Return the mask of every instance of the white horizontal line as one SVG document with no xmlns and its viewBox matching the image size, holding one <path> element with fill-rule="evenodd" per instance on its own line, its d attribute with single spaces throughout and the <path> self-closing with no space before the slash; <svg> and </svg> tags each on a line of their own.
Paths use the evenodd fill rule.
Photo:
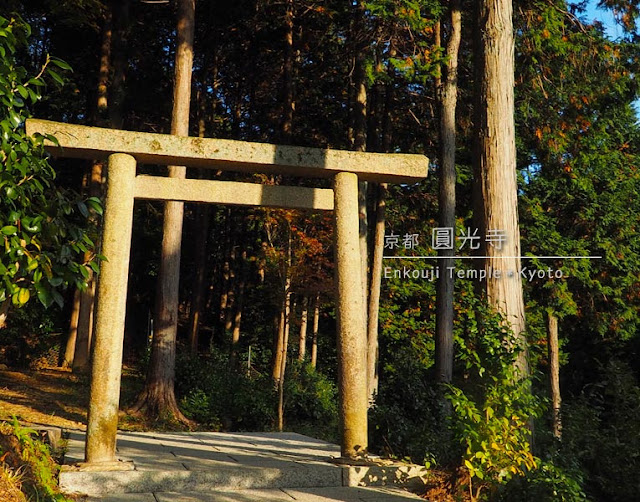
<svg viewBox="0 0 640 502">
<path fill-rule="evenodd" d="M 482 259 L 486 258 L 507 259 L 601 259 L 603 256 L 383 256 L 384 259 L 461 259 Z"/>
</svg>

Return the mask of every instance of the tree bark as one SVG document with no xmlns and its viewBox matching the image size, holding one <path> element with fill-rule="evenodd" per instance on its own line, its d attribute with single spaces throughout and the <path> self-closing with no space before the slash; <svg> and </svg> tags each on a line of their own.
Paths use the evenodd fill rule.
<svg viewBox="0 0 640 502">
<path fill-rule="evenodd" d="M 486 238 L 479 249 L 485 257 L 483 263 L 487 278 L 484 285 L 489 303 L 504 315 L 521 347 L 516 364 L 521 376 L 529 375 L 525 328 L 523 292 L 520 276 L 520 239 L 518 217 L 514 109 L 514 42 L 511 0 L 482 0 L 479 6 L 476 36 L 476 101 L 475 134 L 477 143 L 474 168 L 476 197 L 480 235 Z M 485 241 L 489 231 L 500 232 L 507 238 L 500 248 Z M 501 269 L 502 273 L 499 277 L 490 272 Z"/>
<path fill-rule="evenodd" d="M 71 368 L 73 364 L 75 353 L 80 307 L 80 297 L 81 293 L 80 289 L 76 288 L 74 295 L 71 314 L 69 331 L 66 342 L 61 366 L 64 368 Z"/>
<path fill-rule="evenodd" d="M 286 9 L 285 16 L 285 45 L 283 65 L 283 94 L 282 133 L 282 140 L 284 144 L 290 144 L 292 139 L 292 133 L 293 117 L 295 109 L 294 86 L 294 54 L 293 39 L 294 17 L 294 4 L 293 0 L 285 0 L 285 5 Z"/>
<path fill-rule="evenodd" d="M 207 205 L 199 205 L 197 209 L 196 251 L 195 262 L 196 277 L 193 289 L 190 313 L 189 334 L 189 345 L 191 354 L 196 355 L 198 351 L 199 339 L 199 334 L 205 290 L 206 274 L 207 250 L 210 216 L 210 207 Z"/>
<path fill-rule="evenodd" d="M 108 101 L 108 88 L 110 69 L 111 50 L 112 38 L 112 13 L 111 9 L 107 9 L 102 31 L 102 37 L 100 63 L 99 69 L 97 91 L 97 118 L 96 122 L 100 125 L 107 123 Z"/>
<path fill-rule="evenodd" d="M 195 282 L 193 287 L 191 301 L 191 306 L 189 314 L 189 346 L 191 355 L 194 356 L 198 353 L 200 327 L 205 293 L 209 234 L 211 208 L 209 205 L 199 204 L 196 210 L 196 239 L 195 246 L 196 252 L 194 265 L 196 272 Z M 204 89 L 199 89 L 198 94 L 198 136 L 204 138 L 206 134 L 206 120 L 207 110 Z M 214 83 L 214 93 L 215 91 L 215 81 Z"/>
<path fill-rule="evenodd" d="M 371 286 L 368 307 L 367 340 L 367 369 L 368 391 L 370 404 L 373 404 L 378 388 L 378 351 L 379 303 L 380 299 L 382 270 L 384 249 L 386 200 L 387 183 L 380 183 L 378 187 L 376 210 L 376 220 L 375 224 L 371 279 Z"/>
<path fill-rule="evenodd" d="M 559 375 L 559 352 L 558 329 L 558 319 L 553 312 L 548 312 L 547 324 L 549 371 L 550 390 L 552 407 L 552 429 L 554 437 L 560 440 L 562 435 L 561 410 L 561 399 Z"/>
<path fill-rule="evenodd" d="M 94 301 L 96 285 L 92 270 L 88 267 L 89 275 L 87 291 L 77 291 L 74 295 L 74 302 L 71 319 L 69 336 L 66 345 L 64 359 L 62 365 L 67 368 L 73 367 L 75 371 L 89 371 L 91 336 L 92 337 Z M 112 24 L 113 11 L 111 6 L 105 13 L 102 29 L 102 38 L 101 42 L 97 84 L 97 99 L 94 105 L 93 121 L 95 125 L 103 127 L 110 125 L 108 118 L 108 96 L 111 53 L 113 35 Z M 102 193 L 102 162 L 94 161 L 86 184 L 89 188 L 89 196 L 98 198 Z M 85 262 L 91 258 L 90 253 L 85 253 Z M 98 221 L 92 217 L 92 223 L 98 227 Z"/>
<path fill-rule="evenodd" d="M 355 10 L 352 31 L 352 35 L 355 54 L 354 79 L 355 101 L 353 110 L 354 138 L 354 151 L 366 152 L 367 138 L 367 104 L 366 65 L 366 56 L 362 42 L 364 35 L 363 23 L 364 19 L 364 5 L 360 0 L 354 3 Z M 368 248 L 367 182 L 358 182 L 359 238 L 360 244 L 362 292 L 364 309 L 363 314 L 365 326 L 367 322 L 367 309 L 369 273 Z"/>
<path fill-rule="evenodd" d="M 228 260 L 229 266 L 228 273 L 226 298 L 226 302 L 224 314 L 224 332 L 228 333 L 232 331 L 236 300 L 236 285 L 237 279 L 236 272 L 237 266 L 236 243 L 235 226 L 233 226 L 230 252 Z"/>
<path fill-rule="evenodd" d="M 289 292 L 286 302 L 285 301 L 284 330 L 281 355 L 280 372 L 278 380 L 278 430 L 282 433 L 284 426 L 284 383 L 286 371 L 286 365 L 290 327 L 291 315 L 291 296 Z"/>
<path fill-rule="evenodd" d="M 308 312 L 309 298 L 306 294 L 303 296 L 302 303 L 301 320 L 299 336 L 299 341 L 298 360 L 302 362 L 305 360 L 306 354 L 306 341 L 307 337 L 308 317 Z"/>
<path fill-rule="evenodd" d="M 291 229 L 289 228 L 289 232 L 287 250 L 287 255 L 284 268 L 283 289 L 283 297 L 282 306 L 275 347 L 276 351 L 274 361 L 272 374 L 275 384 L 279 385 L 283 372 L 284 361 L 286 357 L 286 341 L 288 333 L 288 325 L 290 313 L 291 299 L 291 275 L 290 275 L 292 252 Z"/>
<path fill-rule="evenodd" d="M 461 38 L 461 13 L 459 0 L 452 0 L 450 7 L 450 32 L 446 50 L 447 61 L 444 73 L 444 82 L 440 90 L 440 165 L 439 188 L 439 227 L 455 229 L 456 225 L 455 215 L 456 197 L 455 187 L 456 183 L 456 120 L 458 56 Z M 440 271 L 438 275 L 436 303 L 436 373 L 438 382 L 451 383 L 453 372 L 454 277 L 444 272 L 454 266 L 455 249 L 439 249 L 439 256 L 443 258 L 439 261 Z"/>
<path fill-rule="evenodd" d="M 316 295 L 314 303 L 314 312 L 312 332 L 311 364 L 313 368 L 317 367 L 318 340 L 319 321 L 320 309 L 320 295 L 319 291 Z"/>
<path fill-rule="evenodd" d="M 126 83 L 126 71 L 128 63 L 127 51 L 128 49 L 128 38 L 130 21 L 129 14 L 129 0 L 114 0 L 112 5 L 113 13 L 112 17 L 114 26 L 112 51 L 113 53 L 113 73 L 110 92 L 109 107 L 108 112 L 112 128 L 121 129 L 124 123 L 124 105 L 126 93 L 125 85 Z"/>
<path fill-rule="evenodd" d="M 83 373 L 88 372 L 90 368 L 91 356 L 91 349 L 93 330 L 93 319 L 95 303 L 96 284 L 96 280 L 92 269 L 87 268 L 88 273 L 87 286 L 86 290 L 80 292 L 78 321 L 77 330 L 76 344 L 72 366 L 74 372 Z M 89 195 L 92 197 L 99 197 L 102 193 L 102 171 L 103 167 L 102 163 L 95 161 L 92 166 L 90 176 L 88 183 L 89 187 Z M 86 252 L 84 256 L 85 261 L 91 260 L 91 252 Z M 98 225 L 98 221 L 92 218 L 93 224 Z"/>
<path fill-rule="evenodd" d="M 161 258 L 156 299 L 156 325 L 152 344 L 151 359 L 145 387 L 137 405 L 137 409 L 145 408 L 148 415 L 187 421 L 178 408 L 174 391 L 176 340 L 178 320 L 178 299 L 183 212 L 183 202 L 170 201 L 165 204 Z M 189 136 L 189 116 L 193 59 L 193 46 L 195 22 L 195 0 L 178 0 L 177 40 L 174 91 L 171 133 L 180 136 Z M 169 177 L 185 179 L 187 169 L 183 166 L 169 166 Z"/>
<path fill-rule="evenodd" d="M 230 362 L 231 367 L 235 368 L 237 364 L 237 355 L 241 332 L 241 323 L 243 311 L 246 280 L 246 269 L 247 255 L 246 251 L 243 251 L 241 257 L 241 262 L 239 270 L 238 290 L 236 296 L 236 306 L 233 321 L 232 339 L 231 343 Z"/>
</svg>

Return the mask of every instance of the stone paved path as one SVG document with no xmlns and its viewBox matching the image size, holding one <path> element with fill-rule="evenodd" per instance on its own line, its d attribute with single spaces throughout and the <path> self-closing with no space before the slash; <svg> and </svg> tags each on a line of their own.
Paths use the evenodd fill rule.
<svg viewBox="0 0 640 502">
<path fill-rule="evenodd" d="M 114 502 L 269 502 L 291 501 L 312 502 L 401 502 L 422 499 L 398 487 L 386 486 L 356 486 L 361 485 L 391 485 L 415 475 L 415 469 L 395 466 L 357 467 L 338 466 L 328 460 L 339 455 L 339 446 L 294 433 L 153 433 L 123 432 L 118 435 L 117 456 L 130 470 L 103 472 L 91 472 L 74 469 L 72 465 L 83 460 L 84 444 L 84 432 L 70 432 L 65 463 L 70 466 L 64 468 L 60 476 L 61 487 L 68 493 L 82 493 L 90 495 L 89 501 Z"/>
</svg>

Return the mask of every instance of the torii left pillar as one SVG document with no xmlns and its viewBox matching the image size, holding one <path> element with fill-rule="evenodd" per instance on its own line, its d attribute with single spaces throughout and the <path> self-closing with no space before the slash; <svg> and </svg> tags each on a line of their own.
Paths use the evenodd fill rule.
<svg viewBox="0 0 640 502">
<path fill-rule="evenodd" d="M 117 153 L 109 156 L 103 230 L 102 253 L 108 259 L 101 264 L 98 292 L 92 365 L 85 459 L 87 464 L 103 468 L 113 465 L 123 469 L 124 464 L 116 460 L 116 444 L 126 307 L 126 296 L 132 232 L 136 161 L 132 155 Z"/>
</svg>

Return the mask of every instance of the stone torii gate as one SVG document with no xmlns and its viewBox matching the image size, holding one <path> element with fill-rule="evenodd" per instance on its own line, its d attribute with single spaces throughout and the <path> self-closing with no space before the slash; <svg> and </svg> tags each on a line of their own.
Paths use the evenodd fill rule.
<svg viewBox="0 0 640 502">
<path fill-rule="evenodd" d="M 102 250 L 108 260 L 102 263 L 98 286 L 85 459 L 86 469 L 110 469 L 124 468 L 115 456 L 126 304 L 134 199 L 146 199 L 334 211 L 335 233 L 338 371 L 340 396 L 341 454 L 348 459 L 365 455 L 367 450 L 367 423 L 366 340 L 359 246 L 358 181 L 409 183 L 420 181 L 427 176 L 428 158 L 422 155 L 366 153 L 204 138 L 185 137 L 99 128 L 30 119 L 26 123 L 27 134 L 54 135 L 60 146 L 45 142 L 47 149 L 56 156 L 90 159 L 108 159 Z M 265 185 L 249 183 L 136 175 L 137 163 L 188 166 L 251 173 L 266 173 L 308 178 L 333 178 L 333 189 Z"/>
</svg>

